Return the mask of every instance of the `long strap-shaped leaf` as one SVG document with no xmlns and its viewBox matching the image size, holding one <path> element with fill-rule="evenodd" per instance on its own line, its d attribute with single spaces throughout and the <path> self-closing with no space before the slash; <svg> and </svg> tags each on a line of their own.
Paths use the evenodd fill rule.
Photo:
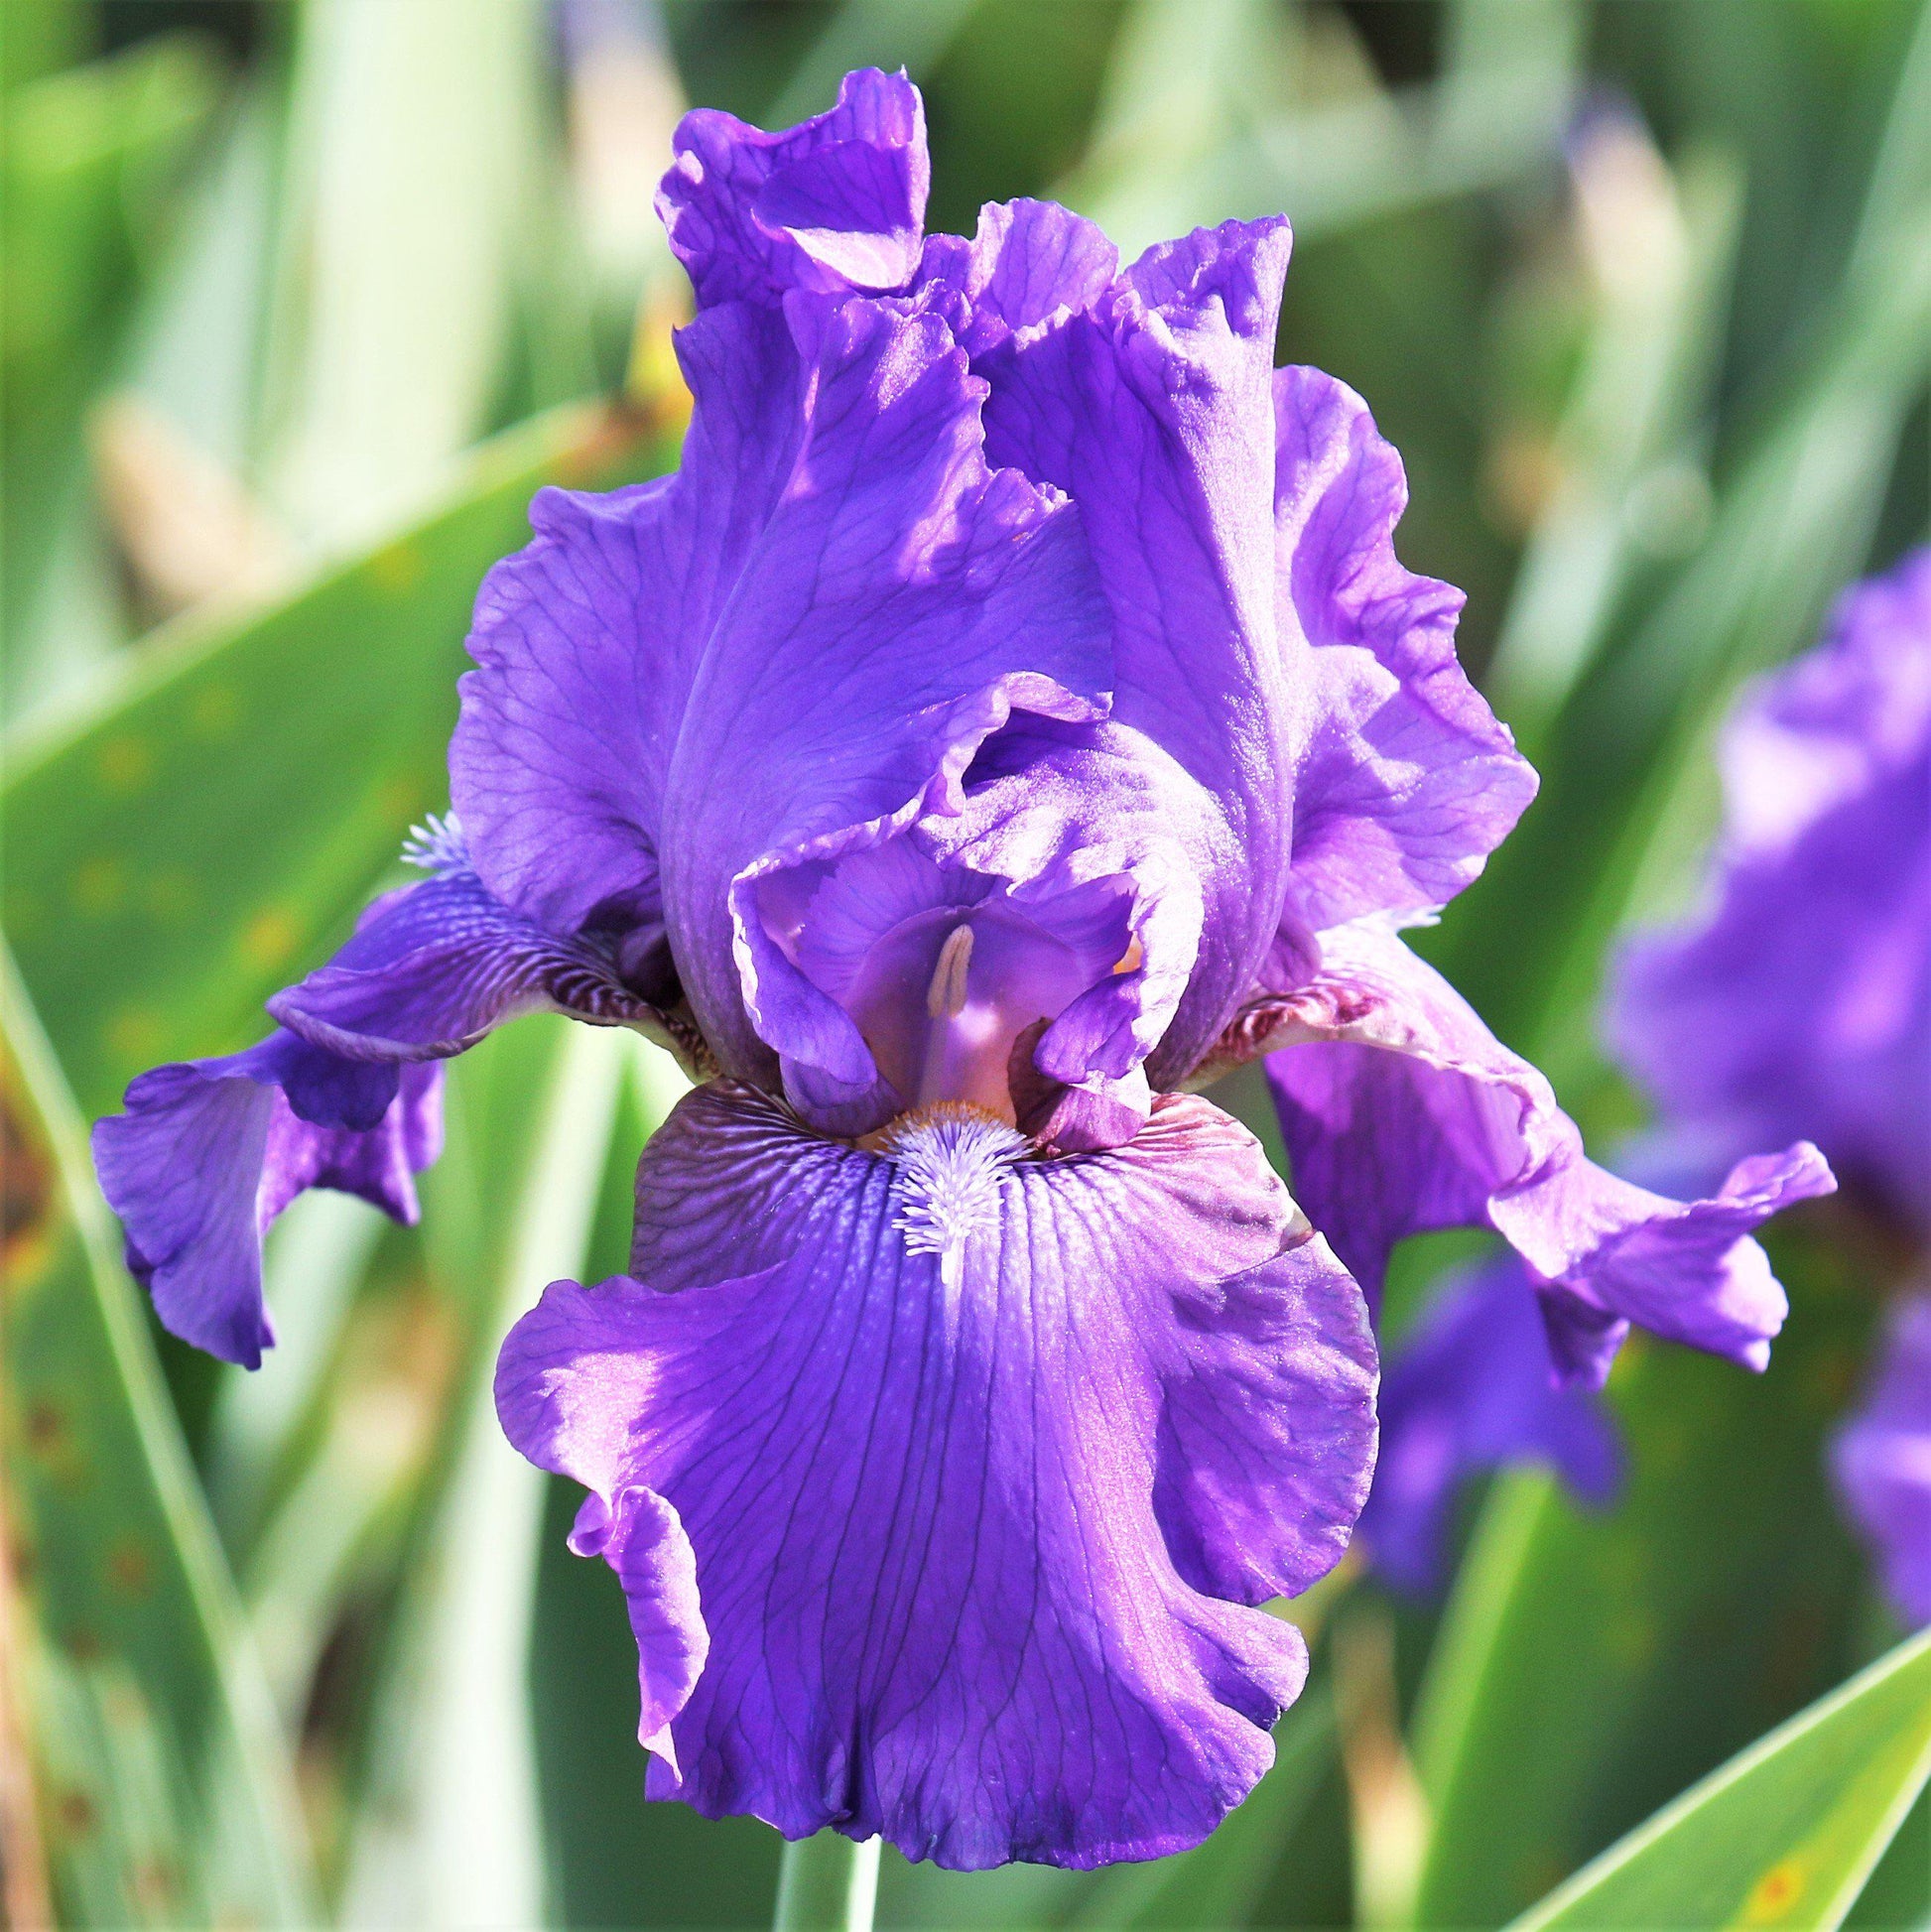
<svg viewBox="0 0 1931 1932">
<path fill-rule="evenodd" d="M 589 405 L 565 408 L 508 432 L 466 456 L 445 502 L 409 526 L 261 607 L 185 617 L 128 654 L 70 711 L 6 744 L 4 927 L 77 1100 L 89 1114 L 108 1110 L 131 1076 L 159 1061 L 213 1052 L 259 1037 L 262 999 L 341 938 L 413 819 L 446 803 L 445 755 L 470 609 L 484 570 L 527 539 L 530 496 L 546 482 L 601 487 L 661 470 L 675 453 L 675 421 Z"/>
<path fill-rule="evenodd" d="M 1841 1922 L 1931 1773 L 1931 1629 L 1912 1638 L 1727 1763 L 1611 1848 L 1514 1924 L 1513 1932 L 1559 1927 L 1800 1927 L 1829 1932 Z"/>
<path fill-rule="evenodd" d="M 316 1916 L 295 1787 L 279 1731 L 129 1283 L 117 1262 L 85 1160 L 79 1117 L 10 960 L 0 956 L 5 1007 L 6 1285 L 0 1346 L 0 1439 L 13 1601 L 0 1605 L 0 1641 L 15 1649 L 7 1672 L 58 1922 L 69 1926 L 168 1924 L 307 1925 Z"/>
</svg>

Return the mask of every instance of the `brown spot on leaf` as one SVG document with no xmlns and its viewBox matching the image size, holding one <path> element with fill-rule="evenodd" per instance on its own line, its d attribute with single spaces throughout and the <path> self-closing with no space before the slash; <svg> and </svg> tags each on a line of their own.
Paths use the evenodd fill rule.
<svg viewBox="0 0 1931 1932">
<path fill-rule="evenodd" d="M 89 1833 L 96 1823 L 97 1813 L 94 1803 L 86 1793 L 76 1788 L 68 1787 L 58 1796 L 55 1806 L 55 1816 L 62 1831 L 69 1836 L 77 1837 Z"/>
<path fill-rule="evenodd" d="M 15 1107 L 11 1095 L 0 1091 L 0 1256 L 7 1279 L 19 1279 L 25 1251 L 46 1241 L 54 1199 L 54 1177 L 51 1163 Z"/>
<path fill-rule="evenodd" d="M 116 1544 L 108 1553 L 106 1567 L 108 1578 L 115 1589 L 129 1596 L 138 1596 L 146 1593 L 153 1580 L 153 1565 L 147 1550 L 138 1542 L 128 1539 Z"/>
</svg>

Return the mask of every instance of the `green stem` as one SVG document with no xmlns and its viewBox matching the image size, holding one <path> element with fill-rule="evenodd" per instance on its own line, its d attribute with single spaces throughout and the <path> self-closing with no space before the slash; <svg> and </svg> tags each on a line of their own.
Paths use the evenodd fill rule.
<svg viewBox="0 0 1931 1932">
<path fill-rule="evenodd" d="M 881 1843 L 876 1837 L 857 1844 L 833 1831 L 824 1831 L 811 1838 L 786 1844 L 782 1860 L 773 1924 L 775 1932 L 872 1932 Z"/>
</svg>

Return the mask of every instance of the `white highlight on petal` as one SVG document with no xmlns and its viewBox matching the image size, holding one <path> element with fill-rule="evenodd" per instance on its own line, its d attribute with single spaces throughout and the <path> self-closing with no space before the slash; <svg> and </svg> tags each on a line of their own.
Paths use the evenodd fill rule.
<svg viewBox="0 0 1931 1932">
<path fill-rule="evenodd" d="M 974 1234 L 992 1231 L 998 1225 L 1000 1201 L 1012 1167 L 1029 1153 L 1029 1141 L 1011 1124 L 981 1107 L 960 1102 L 939 1102 L 903 1116 L 884 1131 L 879 1150 L 895 1167 L 890 1191 L 897 1211 L 892 1224 L 911 1252 L 939 1255 L 942 1279 L 949 1288 L 959 1284 L 966 1245 Z"/>
</svg>

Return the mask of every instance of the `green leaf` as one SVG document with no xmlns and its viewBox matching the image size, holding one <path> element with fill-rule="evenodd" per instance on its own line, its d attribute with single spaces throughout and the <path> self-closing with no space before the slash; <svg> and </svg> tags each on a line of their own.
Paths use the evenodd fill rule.
<svg viewBox="0 0 1931 1932">
<path fill-rule="evenodd" d="M 291 1766 L 176 1424 L 167 1406 L 133 1287 L 120 1268 L 87 1163 L 80 1121 L 28 1000 L 7 961 L 4 1080 L 9 1205 L 0 1398 L 7 1544 L 14 1583 L 0 1613 L 20 1640 L 17 1726 L 27 1758 L 58 1923 L 78 1926 L 202 1923 L 312 1924 L 315 1914 Z"/>
<path fill-rule="evenodd" d="M 1605 1514 L 1574 1504 L 1543 1475 L 1509 1475 L 1496 1483 L 1455 1587 L 1414 1721 L 1417 1762 L 1435 1819 L 1417 1909 L 1422 1925 L 1481 1926 L 1503 1922 L 1683 1787 L 1834 1682 L 1854 1662 L 1861 1567 L 1840 1522 L 1823 1469 L 1823 1433 L 1864 1352 L 1868 1306 L 1839 1267 L 1781 1240 L 1776 1258 L 1796 1308 L 1763 1377 L 1689 1351 L 1636 1341 L 1610 1382 L 1631 1465 L 1622 1498 Z"/>
<path fill-rule="evenodd" d="M 0 537 L 8 565 L 0 591 L 0 633 L 7 650 L 6 708 L 15 716 L 60 675 L 39 651 L 43 593 L 64 531 L 80 507 L 84 466 L 83 412 L 115 361 L 139 291 L 153 270 L 187 158 L 216 105 L 220 64 L 200 41 L 169 35 L 108 60 L 58 72 L 10 91 L 0 158 L 0 249 L 7 271 L 0 302 Z"/>
<path fill-rule="evenodd" d="M 83 1109 L 89 1116 L 112 1108 L 128 1079 L 148 1065 L 234 1049 L 262 1032 L 261 1001 L 343 934 L 410 824 L 446 801 L 445 755 L 471 602 L 487 566 L 527 540 L 527 501 L 547 481 L 602 487 L 662 468 L 673 449 L 641 421 L 589 406 L 559 410 L 477 451 L 445 507 L 263 609 L 181 620 L 112 670 L 74 711 L 9 748 L 4 921 L 27 982 Z"/>
<path fill-rule="evenodd" d="M 1804 1927 L 1826 1932 L 1839 1925 L 1931 1772 L 1931 1629 L 1915 1636 L 1725 1765 L 1609 1851 L 1516 1923 L 1519 1932 L 1551 1927 L 1711 1926 Z"/>
<path fill-rule="evenodd" d="M 289 114 L 280 278 L 271 306 L 265 377 L 265 494 L 302 535 L 333 544 L 413 512 L 446 463 L 481 432 L 503 371 L 524 209 L 542 169 L 543 11 L 534 0 L 412 0 L 410 5 L 366 7 L 353 0 L 308 0 L 300 11 Z"/>
<path fill-rule="evenodd" d="M 1899 1830 L 1844 1922 L 1869 1932 L 1924 1932 L 1931 1927 L 1931 1791 L 1925 1791 Z"/>
<path fill-rule="evenodd" d="M 349 1923 L 539 1923 L 543 1874 L 526 1672 L 544 1479 L 501 1436 L 489 1375 L 503 1332 L 553 1278 L 580 1274 L 624 1071 L 630 1057 L 648 1061 L 660 1111 L 685 1085 L 665 1055 L 633 1036 L 554 1022 L 460 1073 L 454 1097 L 467 1122 L 449 1180 L 424 1205 L 429 1241 L 470 1286 L 444 1420 L 424 1460 L 425 1476 L 401 1573 L 402 1591 L 368 1727 L 371 1758 L 351 1793 L 354 1815 L 343 1911 Z M 532 1043 L 546 1050 L 537 1078 L 525 1061 Z"/>
</svg>

